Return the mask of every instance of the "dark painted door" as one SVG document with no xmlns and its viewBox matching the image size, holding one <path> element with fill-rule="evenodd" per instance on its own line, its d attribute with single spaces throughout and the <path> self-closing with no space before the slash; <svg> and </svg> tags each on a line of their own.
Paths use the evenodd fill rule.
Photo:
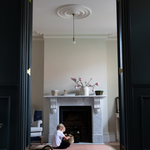
<svg viewBox="0 0 150 150">
<path fill-rule="evenodd" d="M 125 122 L 124 127 L 125 125 L 125 146 L 126 150 L 150 150 L 150 144 L 149 140 L 150 130 L 150 0 L 118 0 L 120 4 L 120 13 L 122 21 L 122 41 L 118 41 L 122 43 L 123 65 L 123 80 L 124 102 Z"/>
<path fill-rule="evenodd" d="M 10 97 L 0 97 L 0 150 L 9 150 L 9 139 L 10 123 Z"/>
<path fill-rule="evenodd" d="M 16 150 L 17 150 L 17 144 L 16 140 L 19 136 L 18 132 L 19 126 L 19 120 L 18 116 L 19 112 L 19 106 L 20 100 L 18 94 L 19 96 L 19 86 L 18 88 L 20 77 L 19 72 L 20 74 L 19 47 L 19 38 L 20 40 L 19 33 L 20 24 L 19 17 L 19 11 L 20 7 L 19 4 L 19 0 L 15 0 L 17 1 L 1 1 L 0 8 L 0 16 L 1 20 L 0 29 L 1 36 L 0 37 L 0 46 L 1 44 L 0 51 L 0 111 L 1 111 L 0 115 L 1 123 L 3 123 L 3 127 L 0 130 L 0 149 L 5 149 L 9 150 L 12 148 Z M 8 104 L 8 99 L 3 97 L 10 97 L 10 104 Z M 10 36 L 5 36 L 8 35 Z M 9 114 L 10 111 L 10 116 Z M 2 120 L 5 119 L 7 120 Z M 6 134 L 3 133 L 5 132 Z"/>
<path fill-rule="evenodd" d="M 32 39 L 31 41 L 32 31 L 32 0 L 30 4 L 29 0 L 16 0 L 14 1 L 1 1 L 0 10 L 1 25 L 0 31 L 1 29 L 0 43 L 1 41 L 0 54 L 0 128 L 0 149 L 4 149 L 11 150 L 9 149 L 20 150 L 25 150 L 26 146 L 30 145 L 30 106 L 31 100 L 30 102 L 31 96 L 31 76 L 27 75 L 27 71 L 31 66 L 31 47 Z M 8 98 L 10 98 L 10 105 L 7 98 Z M 8 97 L 4 100 L 4 97 Z M 8 115 L 10 111 L 10 116 Z"/>
</svg>

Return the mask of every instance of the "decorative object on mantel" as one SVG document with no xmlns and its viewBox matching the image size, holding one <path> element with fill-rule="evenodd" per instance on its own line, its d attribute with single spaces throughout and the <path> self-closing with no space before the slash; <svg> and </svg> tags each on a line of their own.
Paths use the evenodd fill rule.
<svg viewBox="0 0 150 150">
<path fill-rule="evenodd" d="M 53 96 L 57 96 L 59 91 L 60 90 L 51 90 L 51 95 Z"/>
<path fill-rule="evenodd" d="M 82 86 L 80 89 L 81 96 L 82 95 L 90 96 L 89 95 L 89 87 L 85 86 Z"/>
<path fill-rule="evenodd" d="M 90 80 L 87 82 L 85 82 L 85 86 L 83 83 L 81 78 L 79 77 L 77 81 L 77 78 L 70 78 L 76 83 L 75 88 L 76 89 L 79 87 L 81 87 L 80 91 L 82 96 L 83 95 L 89 96 L 89 87 L 91 87 L 93 92 L 95 91 L 94 87 L 99 85 L 99 83 L 98 82 L 93 85 L 90 84 L 90 82 L 92 79 L 91 77 Z"/>
<path fill-rule="evenodd" d="M 64 89 L 64 94 L 62 95 L 67 95 L 67 91 L 65 90 Z"/>
<path fill-rule="evenodd" d="M 83 6 L 76 4 L 67 4 L 69 5 L 65 5 L 61 6 L 56 10 L 58 15 L 59 16 L 65 19 L 71 19 L 72 17 L 73 21 L 73 44 L 74 44 L 76 43 L 74 33 L 74 29 L 75 31 L 74 26 L 74 19 L 82 19 L 88 17 L 90 14 L 91 16 L 92 11 L 91 9 L 85 6 Z"/>
<path fill-rule="evenodd" d="M 95 93 L 97 95 L 103 95 L 103 92 L 105 91 L 100 90 L 96 90 Z"/>
</svg>

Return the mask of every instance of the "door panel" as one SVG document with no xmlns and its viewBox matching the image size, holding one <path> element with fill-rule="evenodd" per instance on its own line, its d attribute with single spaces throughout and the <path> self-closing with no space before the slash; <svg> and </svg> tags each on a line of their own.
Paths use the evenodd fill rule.
<svg viewBox="0 0 150 150">
<path fill-rule="evenodd" d="M 133 85 L 132 91 L 133 95 L 133 104 L 134 102 L 133 109 L 133 116 L 134 114 L 133 123 L 133 128 L 135 143 L 135 149 L 141 148 L 142 150 L 146 150 L 150 148 L 149 136 L 150 130 L 150 115 L 149 117 L 150 109 L 150 95 L 149 97 L 150 91 L 150 87 L 146 87 L 146 85 Z"/>
<path fill-rule="evenodd" d="M 150 101 L 150 95 L 142 95 L 141 98 L 141 104 L 142 116 L 142 120 L 141 118 L 142 122 L 142 135 L 143 143 L 142 141 L 143 145 L 143 149 L 146 150 L 144 149 L 149 149 L 150 145 L 149 139 L 150 127 L 150 119 L 149 115 Z"/>
<path fill-rule="evenodd" d="M 9 139 L 10 123 L 10 97 L 0 97 L 0 150 L 9 150 Z"/>
</svg>

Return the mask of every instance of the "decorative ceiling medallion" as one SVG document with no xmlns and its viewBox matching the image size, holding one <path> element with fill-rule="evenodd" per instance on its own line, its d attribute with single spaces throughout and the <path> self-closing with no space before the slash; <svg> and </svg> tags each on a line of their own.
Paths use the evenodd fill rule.
<svg viewBox="0 0 150 150">
<path fill-rule="evenodd" d="M 72 18 L 72 14 L 75 14 L 74 18 L 77 19 L 82 19 L 88 17 L 90 14 L 91 16 L 92 11 L 91 9 L 85 6 L 83 6 L 76 4 L 67 4 L 69 5 L 65 5 L 61 6 L 56 10 L 58 15 L 59 16 L 65 19 L 70 19 Z"/>
</svg>

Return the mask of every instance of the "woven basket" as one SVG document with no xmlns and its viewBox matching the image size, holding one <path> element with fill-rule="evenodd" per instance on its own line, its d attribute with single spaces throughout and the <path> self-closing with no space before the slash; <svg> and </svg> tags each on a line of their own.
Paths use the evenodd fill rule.
<svg viewBox="0 0 150 150">
<path fill-rule="evenodd" d="M 63 140 L 65 141 L 70 143 L 70 144 L 74 143 L 74 136 L 73 136 L 70 134 L 67 136 L 71 137 L 67 140 Z"/>
</svg>

